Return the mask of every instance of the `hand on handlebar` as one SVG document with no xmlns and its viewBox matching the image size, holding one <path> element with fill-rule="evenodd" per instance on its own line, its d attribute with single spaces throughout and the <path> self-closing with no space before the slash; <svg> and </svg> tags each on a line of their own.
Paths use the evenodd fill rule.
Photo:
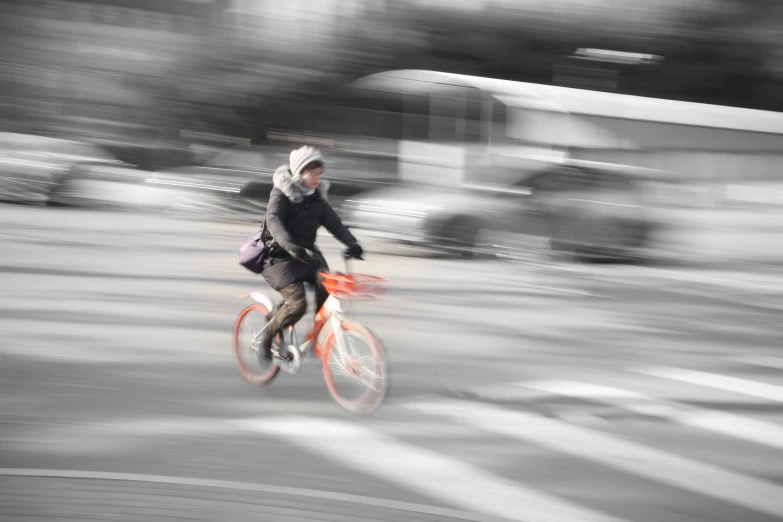
<svg viewBox="0 0 783 522">
<path fill-rule="evenodd" d="M 346 259 L 356 259 L 363 260 L 363 250 L 361 246 L 357 243 L 352 243 L 343 253 L 343 257 Z"/>
</svg>

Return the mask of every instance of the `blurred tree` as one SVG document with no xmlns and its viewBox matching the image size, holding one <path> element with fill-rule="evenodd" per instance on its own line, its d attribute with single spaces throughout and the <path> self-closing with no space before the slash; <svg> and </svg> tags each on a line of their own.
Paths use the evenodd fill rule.
<svg viewBox="0 0 783 522">
<path fill-rule="evenodd" d="M 357 77 L 383 70 L 403 68 L 422 68 L 540 83 L 552 83 L 555 66 L 583 46 L 661 55 L 664 61 L 653 65 L 605 65 L 619 72 L 617 91 L 630 94 L 775 110 L 783 110 L 783 43 L 781 34 L 783 7 L 774 0 L 709 0 L 703 3 L 635 0 L 622 7 L 607 3 L 567 10 L 558 8 L 563 1 L 522 12 L 501 8 L 466 13 L 449 7 L 404 1 L 365 3 L 363 8 L 332 19 L 331 38 L 321 39 L 316 53 L 310 45 L 270 46 L 258 39 L 237 39 L 235 26 L 223 19 L 205 45 L 209 52 L 194 58 L 180 77 L 183 124 L 214 132 L 239 135 L 263 142 L 268 129 L 303 129 L 326 132 L 342 124 L 338 113 L 328 108 L 345 102 L 349 95 L 342 87 Z"/>
<path fill-rule="evenodd" d="M 519 3 L 488 0 L 460 8 L 448 2 L 418 2 L 414 0 L 328 0 L 312 6 L 305 0 L 291 0 L 284 6 L 271 0 L 217 0 L 199 3 L 199 14 L 191 19 L 192 7 L 175 7 L 183 17 L 176 30 L 192 25 L 182 49 L 170 50 L 167 44 L 150 43 L 147 52 L 172 55 L 168 66 L 126 73 L 122 85 L 138 103 L 123 113 L 124 117 L 157 128 L 156 139 L 175 137 L 180 130 L 232 135 L 264 142 L 268 129 L 306 129 L 322 132 L 347 128 L 346 117 L 331 108 L 351 101 L 343 86 L 360 76 L 388 69 L 422 68 L 532 82 L 552 84 L 555 67 L 582 46 L 663 55 L 662 63 L 643 66 L 605 65 L 619 71 L 618 91 L 631 94 L 783 111 L 783 4 L 776 0 L 628 0 L 621 4 L 607 0 L 587 3 L 575 0 Z M 59 105 L 43 92 L 62 94 L 63 74 L 55 88 L 45 86 L 46 77 L 35 87 L 19 71 L 39 70 L 49 76 L 65 68 L 51 61 L 58 38 L 36 26 L 19 24 L 13 13 L 38 16 L 30 1 L 1 2 L 0 65 L 5 67 L 0 90 L 2 114 L 20 119 L 41 120 Z M 24 100 L 20 106 L 37 108 L 35 118 L 30 110 L 12 110 L 15 101 Z M 159 1 L 145 0 L 149 9 L 162 9 Z M 170 10 L 182 0 L 166 0 Z M 132 0 L 111 0 L 120 7 Z"/>
</svg>

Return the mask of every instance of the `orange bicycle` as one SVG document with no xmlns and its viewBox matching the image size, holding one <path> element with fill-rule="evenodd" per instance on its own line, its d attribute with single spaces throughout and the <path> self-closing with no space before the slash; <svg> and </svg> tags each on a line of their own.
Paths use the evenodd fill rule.
<svg viewBox="0 0 783 522">
<path fill-rule="evenodd" d="M 270 319 L 282 302 L 275 306 L 267 296 L 259 292 L 243 294 L 238 298 L 251 298 L 254 302 L 241 311 L 235 323 L 233 335 L 233 352 L 240 372 L 248 383 L 259 386 L 267 385 L 276 377 L 281 369 L 293 376 L 300 371 L 303 358 L 317 357 L 321 361 L 326 385 L 333 399 L 345 409 L 356 414 L 367 414 L 375 411 L 385 398 L 388 388 L 388 363 L 382 343 L 367 327 L 347 319 L 349 302 L 376 299 L 385 289 L 386 279 L 370 275 L 350 273 L 346 256 L 346 273 L 321 272 L 325 286 L 330 295 L 315 317 L 314 325 L 300 346 L 293 325 L 287 327 L 287 341 L 282 330 L 276 338 L 271 360 L 265 357 L 260 347 Z M 337 382 L 344 377 L 358 391 L 352 394 L 349 389 L 342 389 Z M 260 371 L 255 372 L 251 368 L 260 366 Z M 245 356 L 250 356 L 251 362 L 245 362 Z"/>
</svg>

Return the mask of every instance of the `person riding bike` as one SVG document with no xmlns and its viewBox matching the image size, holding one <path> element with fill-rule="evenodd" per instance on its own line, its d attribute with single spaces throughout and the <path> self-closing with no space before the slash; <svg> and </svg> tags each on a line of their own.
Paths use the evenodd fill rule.
<svg viewBox="0 0 783 522">
<path fill-rule="evenodd" d="M 322 225 L 337 239 L 348 247 L 345 254 L 355 258 L 361 258 L 364 252 L 357 240 L 343 223 L 328 201 L 327 194 L 329 182 L 322 179 L 325 163 L 322 153 L 313 147 L 304 146 L 291 152 L 288 165 L 280 166 L 273 175 L 273 188 L 270 195 L 266 213 L 267 231 L 263 239 L 271 250 L 263 265 L 262 275 L 268 284 L 283 297 L 284 303 L 273 315 L 262 346 L 266 358 L 271 358 L 272 342 L 276 335 L 286 327 L 297 323 L 306 314 L 307 304 L 304 282 L 314 286 L 318 311 L 329 297 L 318 272 L 329 269 L 325 259 L 315 244 L 318 230 Z"/>
</svg>

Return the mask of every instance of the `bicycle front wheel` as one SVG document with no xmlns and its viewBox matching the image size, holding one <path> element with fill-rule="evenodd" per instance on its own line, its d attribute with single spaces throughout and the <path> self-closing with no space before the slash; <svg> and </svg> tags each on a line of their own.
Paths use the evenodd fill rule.
<svg viewBox="0 0 783 522">
<path fill-rule="evenodd" d="M 235 323 L 233 335 L 233 351 L 236 363 L 240 372 L 245 380 L 252 385 L 260 386 L 270 383 L 278 373 L 280 368 L 270 359 L 266 359 L 259 354 L 260 344 L 257 338 L 259 332 L 265 327 L 268 322 L 266 318 L 269 312 L 263 304 L 251 304 L 240 313 Z"/>
<path fill-rule="evenodd" d="M 345 351 L 339 348 L 335 332 L 331 332 L 324 345 L 323 368 L 327 388 L 335 401 L 348 411 L 358 414 L 367 414 L 376 410 L 383 401 L 388 390 L 388 363 L 385 352 L 379 340 L 368 329 L 357 323 L 345 321 L 341 323 L 345 341 Z"/>
</svg>

